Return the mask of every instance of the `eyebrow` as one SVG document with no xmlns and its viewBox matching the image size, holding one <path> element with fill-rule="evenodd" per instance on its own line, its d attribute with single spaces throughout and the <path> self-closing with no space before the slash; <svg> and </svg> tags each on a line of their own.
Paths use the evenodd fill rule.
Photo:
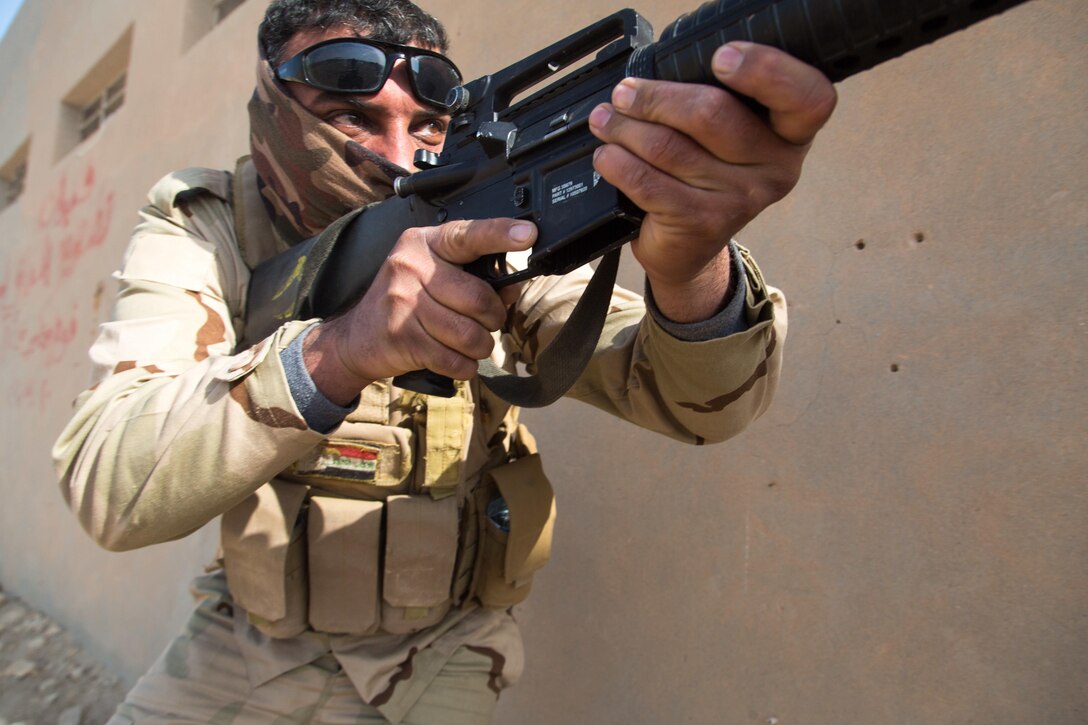
<svg viewBox="0 0 1088 725">
<path fill-rule="evenodd" d="M 349 94 L 340 94 L 321 90 L 315 100 L 317 104 L 339 105 L 346 104 L 358 110 L 372 113 L 384 111 L 384 105 L 359 98 L 355 95 Z M 433 119 L 447 117 L 449 113 L 421 104 L 419 110 L 419 117 L 426 119 Z"/>
</svg>

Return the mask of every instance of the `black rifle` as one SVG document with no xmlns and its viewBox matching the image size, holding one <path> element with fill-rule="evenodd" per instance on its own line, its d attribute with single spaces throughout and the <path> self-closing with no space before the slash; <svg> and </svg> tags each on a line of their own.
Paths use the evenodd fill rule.
<svg viewBox="0 0 1088 725">
<path fill-rule="evenodd" d="M 716 0 L 672 22 L 655 44 L 649 24 L 631 9 L 618 12 L 494 74 L 484 76 L 455 89 L 450 98 L 452 118 L 442 154 L 416 152 L 417 173 L 396 180 L 396 196 L 337 221 L 327 231 L 256 267 L 250 282 L 245 337 L 249 343 L 265 337 L 286 320 L 329 317 L 363 296 L 403 231 L 453 220 L 510 217 L 532 220 L 540 231 L 525 270 L 507 274 L 501 255 L 481 259 L 466 268 L 498 287 L 544 274 L 563 274 L 607 254 L 578 306 L 558 336 L 538 358 L 539 375 L 520 378 L 505 373 L 486 361 L 481 362 L 480 377 L 500 396 L 523 407 L 547 405 L 565 393 L 585 365 L 600 334 L 621 246 L 637 236 L 644 213 L 593 171 L 592 154 L 601 143 L 588 130 L 587 116 L 598 104 L 609 101 L 613 87 L 626 76 L 719 85 L 710 70 L 711 56 L 723 44 L 739 39 L 774 46 L 817 68 L 835 83 L 1026 1 L 1016 0 Z M 396 378 L 397 385 L 429 394 L 453 395 L 452 381 L 424 370 Z M 514 98 L 596 51 L 592 61 L 520 101 Z M 365 233 L 340 235 L 349 223 L 363 224 Z"/>
</svg>

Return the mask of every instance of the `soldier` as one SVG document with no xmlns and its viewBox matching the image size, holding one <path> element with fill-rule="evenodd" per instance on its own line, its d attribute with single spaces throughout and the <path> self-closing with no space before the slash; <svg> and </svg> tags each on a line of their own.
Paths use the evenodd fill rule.
<svg viewBox="0 0 1088 725">
<path fill-rule="evenodd" d="M 170 174 L 153 187 L 124 259 L 114 311 L 91 350 L 97 383 L 78 398 L 75 415 L 53 449 L 64 494 L 90 536 L 109 550 L 125 550 L 183 537 L 221 515 L 222 546 L 215 568 L 194 583 L 199 603 L 187 629 L 134 688 L 113 721 L 487 723 L 500 693 L 522 670 L 521 639 L 509 609 L 526 597 L 533 572 L 547 561 L 555 503 L 531 437 L 517 421 L 517 410 L 478 384 L 477 360 L 530 364 L 552 338 L 586 285 L 587 271 L 534 280 L 500 294 L 459 267 L 486 253 L 526 251 L 536 238 L 533 225 L 504 218 L 405 230 L 367 294 L 348 312 L 332 319 L 289 322 L 255 346 L 239 349 L 248 278 L 255 264 L 319 232 L 345 213 L 390 195 L 392 178 L 406 173 L 416 149 L 440 150 L 449 118 L 438 102 L 459 81 L 441 24 L 406 0 L 274 0 L 260 28 L 257 85 L 251 104 L 251 152 L 232 172 L 192 168 Z M 725 440 L 767 409 L 776 386 L 786 325 L 784 300 L 731 238 L 751 219 L 794 186 L 808 145 L 834 108 L 834 90 L 820 73 L 773 49 L 738 43 L 718 49 L 713 68 L 721 82 L 771 109 L 767 124 L 722 89 L 625 79 L 591 117 L 591 130 L 604 142 L 594 162 L 598 172 L 648 212 L 632 252 L 646 273 L 647 300 L 617 287 L 599 351 L 569 394 L 633 423 L 694 444 Z M 451 400 L 396 389 L 389 378 L 424 367 L 460 381 Z M 356 70 L 350 77 L 326 71 L 346 65 Z"/>
</svg>

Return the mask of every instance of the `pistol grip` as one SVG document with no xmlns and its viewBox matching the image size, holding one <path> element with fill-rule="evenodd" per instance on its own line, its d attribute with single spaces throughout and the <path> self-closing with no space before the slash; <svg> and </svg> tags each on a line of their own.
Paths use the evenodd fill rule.
<svg viewBox="0 0 1088 725">
<path fill-rule="evenodd" d="M 453 397 L 456 393 L 455 385 L 452 379 L 427 370 L 416 370 L 399 375 L 393 379 L 393 384 L 401 388 L 424 394 L 448 398 Z"/>
</svg>

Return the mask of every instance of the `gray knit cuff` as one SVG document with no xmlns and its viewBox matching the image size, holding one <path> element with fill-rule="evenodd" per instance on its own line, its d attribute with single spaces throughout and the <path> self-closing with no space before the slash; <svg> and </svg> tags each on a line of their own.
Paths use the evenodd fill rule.
<svg viewBox="0 0 1088 725">
<path fill-rule="evenodd" d="M 675 338 L 688 342 L 702 342 L 722 338 L 749 329 L 745 314 L 746 286 L 746 276 L 743 261 L 735 243 L 730 241 L 730 269 L 731 279 L 735 281 L 732 296 L 724 308 L 714 316 L 706 320 L 690 323 L 678 323 L 670 320 L 661 313 L 653 299 L 652 292 L 648 280 L 645 286 L 647 306 L 658 325 Z"/>
<path fill-rule="evenodd" d="M 303 343 L 308 334 L 317 326 L 317 322 L 298 335 L 280 354 L 291 394 L 296 405 L 310 428 L 321 433 L 331 433 L 355 407 L 342 407 L 327 399 L 316 386 L 304 363 L 302 351 Z"/>
</svg>

